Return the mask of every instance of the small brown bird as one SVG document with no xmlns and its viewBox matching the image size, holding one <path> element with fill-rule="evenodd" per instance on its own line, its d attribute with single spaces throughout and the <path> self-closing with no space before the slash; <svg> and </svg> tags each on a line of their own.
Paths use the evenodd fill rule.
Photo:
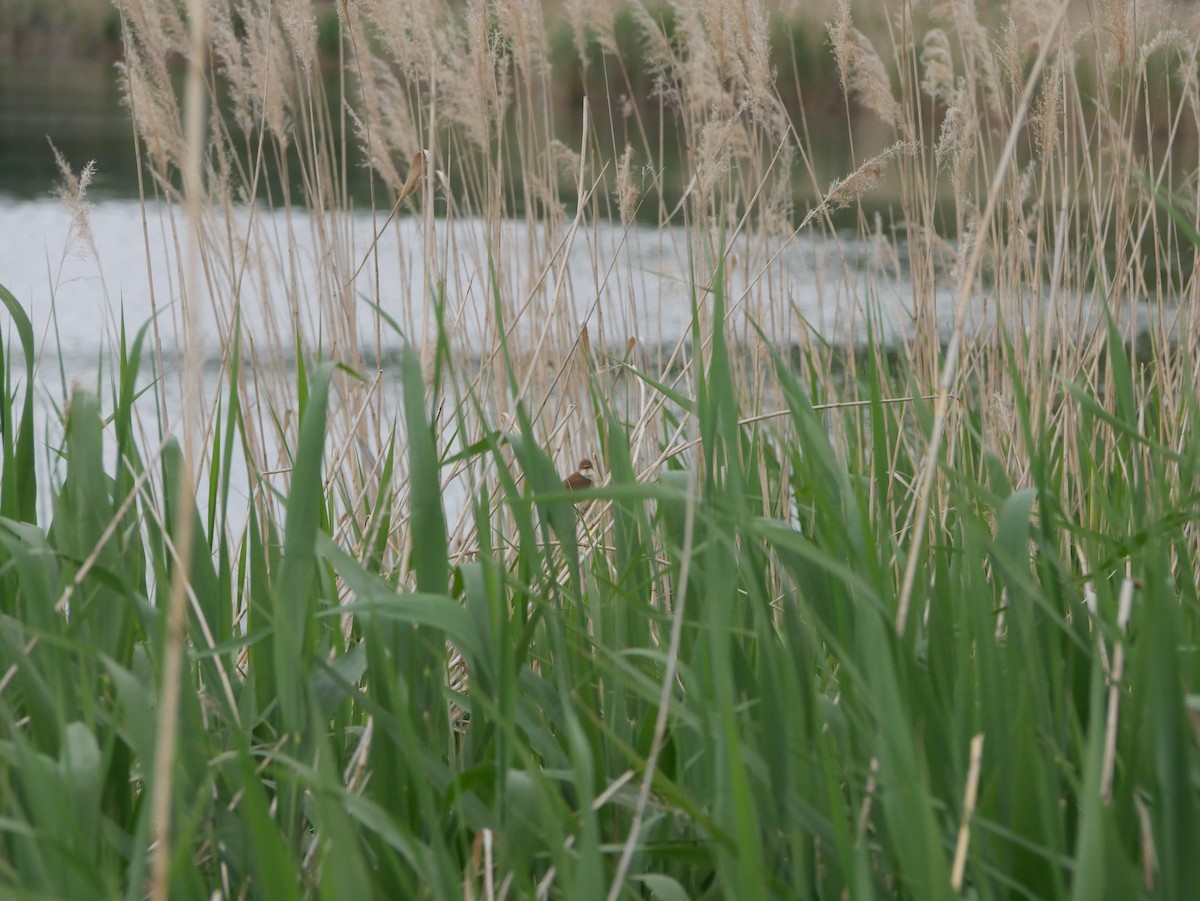
<svg viewBox="0 0 1200 901">
<path fill-rule="evenodd" d="M 590 459 L 586 458 L 580 461 L 577 471 L 573 472 L 563 480 L 564 487 L 570 490 L 582 490 L 594 486 L 595 476 L 593 464 Z"/>
<path fill-rule="evenodd" d="M 397 207 L 414 192 L 421 184 L 428 159 L 428 152 L 422 148 L 414 155 L 397 203 Z"/>
</svg>

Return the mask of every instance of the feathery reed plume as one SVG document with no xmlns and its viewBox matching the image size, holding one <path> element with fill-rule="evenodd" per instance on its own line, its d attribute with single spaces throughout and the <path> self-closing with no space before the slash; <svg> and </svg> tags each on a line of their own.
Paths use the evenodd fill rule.
<svg viewBox="0 0 1200 901">
<path fill-rule="evenodd" d="M 885 65 L 868 38 L 852 25 L 848 2 L 841 0 L 837 6 L 837 16 L 827 25 L 843 89 L 847 97 L 854 96 L 900 134 L 907 137 L 909 127 L 903 116 L 899 102 L 895 99 Z"/>
<path fill-rule="evenodd" d="M 393 163 L 393 154 L 410 159 L 420 148 L 407 106 L 402 100 L 404 95 L 398 80 L 390 68 L 381 61 L 370 59 L 362 62 L 367 71 L 355 80 L 358 90 L 359 107 L 346 107 L 359 145 L 367 164 L 394 190 L 402 190 L 404 179 Z"/>
<path fill-rule="evenodd" d="M 940 167 L 950 161 L 952 181 L 957 198 L 966 201 L 968 184 L 976 154 L 979 123 L 976 111 L 974 94 L 968 90 L 965 79 L 960 81 L 954 92 L 942 123 L 938 140 L 935 147 L 935 160 Z"/>
<path fill-rule="evenodd" d="M 499 41 L 493 39 L 485 3 L 472 3 L 467 6 L 462 36 L 456 41 L 446 41 L 444 48 L 446 70 L 457 73 L 455 78 L 443 79 L 439 86 L 446 116 L 478 150 L 487 153 L 492 150 L 492 136 L 505 115 L 511 101 L 511 84 Z"/>
<path fill-rule="evenodd" d="M 615 36 L 615 12 L 612 5 L 592 0 L 565 0 L 564 9 L 573 35 L 576 52 L 581 65 L 585 68 L 593 61 L 588 59 L 587 46 L 590 39 L 594 39 L 603 52 L 616 56 L 620 53 Z"/>
<path fill-rule="evenodd" d="M 1056 11 L 1055 4 L 1049 0 L 1015 0 L 1005 30 L 1005 35 L 1012 34 L 1017 58 L 1026 60 L 1037 54 L 1043 40 L 1050 34 Z"/>
<path fill-rule="evenodd" d="M 52 191 L 64 204 L 71 214 L 71 228 L 69 232 L 68 252 L 72 251 L 82 256 L 86 253 L 98 259 L 90 218 L 92 205 L 87 199 L 87 192 L 92 182 L 96 169 L 96 161 L 89 161 L 77 175 L 52 140 L 48 141 L 63 183 Z"/>
<path fill-rule="evenodd" d="M 270 136 L 281 150 L 286 150 L 293 140 L 293 125 L 292 102 L 295 86 L 282 31 L 269 6 L 257 9 L 246 8 L 240 20 L 244 33 L 242 42 L 245 84 L 254 105 L 255 118 L 261 118 Z"/>
<path fill-rule="evenodd" d="M 371 40 L 379 42 L 407 80 L 418 83 L 426 81 L 441 68 L 443 63 L 441 46 L 442 32 L 448 12 L 444 4 L 430 0 L 418 0 L 414 2 L 396 3 L 391 0 L 362 0 L 361 5 L 356 5 L 362 16 L 375 27 L 371 29 Z M 370 43 L 359 44 L 361 53 L 374 57 Z M 363 23 L 355 23 L 360 29 Z"/>
<path fill-rule="evenodd" d="M 901 141 L 893 144 L 880 153 L 865 162 L 849 175 L 835 180 L 830 184 L 820 208 L 827 210 L 835 210 L 846 206 L 858 198 L 864 193 L 878 185 L 888 164 L 902 156 L 909 156 L 917 154 L 920 148 L 916 143 Z"/>
<path fill-rule="evenodd" d="M 962 74 L 966 79 L 968 88 L 972 93 L 982 90 L 987 100 L 987 109 L 989 114 L 998 118 L 1003 116 L 1004 107 L 1002 91 L 993 52 L 992 42 L 986 28 L 977 17 L 974 3 L 946 2 L 934 8 L 933 13 L 935 20 L 946 23 L 957 37 L 962 50 L 963 60 Z M 1009 72 L 1010 79 L 1013 83 L 1020 82 L 1021 72 Z"/>
<path fill-rule="evenodd" d="M 1064 65 L 1062 60 L 1057 60 L 1052 63 L 1040 89 L 1031 116 L 1031 124 L 1038 153 L 1043 160 L 1051 160 L 1059 146 L 1060 137 L 1065 127 L 1062 118 L 1064 82 Z"/>
<path fill-rule="evenodd" d="M 616 172 L 616 196 L 619 215 L 622 223 L 628 225 L 633 219 L 641 193 L 640 187 L 634 183 L 633 174 L 633 149 L 632 145 L 627 144 L 617 163 Z"/>
<path fill-rule="evenodd" d="M 314 13 L 310 3 L 299 0 L 280 0 L 279 13 L 284 33 L 287 37 L 291 47 L 306 76 L 312 72 L 316 61 L 317 47 L 317 33 Z"/>
<path fill-rule="evenodd" d="M 546 29 L 543 23 L 541 3 L 533 0 L 498 0 L 494 6 L 496 34 L 508 42 L 517 68 L 526 79 L 547 79 L 550 75 L 546 35 Z"/>
<path fill-rule="evenodd" d="M 223 3 L 212 4 L 210 18 L 211 42 L 215 72 L 229 84 L 227 94 L 229 112 L 238 128 L 245 134 L 252 134 L 256 125 L 253 107 L 255 92 L 249 81 L 247 69 L 244 64 L 242 43 L 236 34 L 231 7 Z"/>
<path fill-rule="evenodd" d="M 723 36 L 719 35 L 715 38 L 720 46 L 713 46 L 713 36 L 706 31 L 700 10 L 687 3 L 676 7 L 676 31 L 678 42 L 673 68 L 679 80 L 675 86 L 686 125 L 694 130 L 708 121 L 733 114 L 735 107 L 721 80 L 728 70 L 722 67 Z"/>
<path fill-rule="evenodd" d="M 930 98 L 950 105 L 955 89 L 954 66 L 948 37 L 942 28 L 933 28 L 924 35 L 921 56 L 923 72 L 921 88 Z"/>
<path fill-rule="evenodd" d="M 639 27 L 644 62 L 653 85 L 652 94 L 673 103 L 678 101 L 674 87 L 675 54 L 670 41 L 661 25 L 641 3 L 635 3 L 630 8 L 629 12 Z"/>
<path fill-rule="evenodd" d="M 735 121 L 714 121 L 706 122 L 701 128 L 696 156 L 695 171 L 697 183 L 697 196 L 707 203 L 713 200 L 713 186 L 730 170 Z"/>
<path fill-rule="evenodd" d="M 130 111 L 133 125 L 149 156 L 156 177 L 172 168 L 182 171 L 185 149 L 181 113 L 167 61 L 186 54 L 186 31 L 178 8 L 159 11 L 150 0 L 118 0 L 117 5 L 125 22 L 124 60 L 117 65 L 118 81 L 123 103 Z M 164 179 L 161 186 L 170 190 L 170 184 Z"/>
</svg>

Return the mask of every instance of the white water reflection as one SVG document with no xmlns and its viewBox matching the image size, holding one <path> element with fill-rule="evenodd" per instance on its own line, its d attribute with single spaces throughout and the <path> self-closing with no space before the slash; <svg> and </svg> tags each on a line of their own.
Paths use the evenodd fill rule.
<svg viewBox="0 0 1200 901">
<path fill-rule="evenodd" d="M 429 271 L 444 283 L 444 318 L 453 348 L 468 362 L 497 344 L 494 292 L 503 297 L 504 329 L 519 350 L 562 360 L 586 325 L 592 345 L 620 352 L 636 337 L 641 361 L 654 371 L 678 344 L 690 342 L 694 304 L 708 316 L 712 298 L 691 292 L 711 275 L 708 248 L 694 232 L 594 222 L 548 226 L 504 221 L 493 234 L 481 219 L 435 220 L 430 228 L 407 213 L 382 229 L 383 216 L 240 210 L 224 217 L 214 214 L 204 223 L 213 253 L 203 271 L 194 338 L 206 365 L 201 409 L 210 410 L 220 387 L 223 338 L 230 331 L 236 296 L 241 302 L 243 354 L 261 363 L 282 362 L 319 345 L 325 358 L 357 363 L 367 372 L 401 346 L 403 339 L 374 312 L 377 304 L 418 347 L 429 343 L 433 324 Z M 89 211 L 87 234 L 57 200 L 17 201 L 0 199 L 0 280 L 26 308 L 33 323 L 38 357 L 38 440 L 53 444 L 58 412 L 72 382 L 108 391 L 111 362 L 122 319 L 130 337 L 158 311 L 156 344 L 164 358 L 164 384 L 138 407 L 151 437 L 157 432 L 155 393 L 169 405 L 177 403 L 180 382 L 174 366 L 183 346 L 179 264 L 189 233 L 183 215 L 162 205 L 106 200 Z M 953 320 L 952 286 L 946 273 L 918 291 L 905 265 L 885 245 L 810 234 L 738 237 L 727 255 L 727 330 L 731 343 L 757 344 L 756 323 L 778 347 L 805 346 L 814 335 L 842 346 L 862 343 L 869 324 L 874 338 L 888 344 L 912 338 L 918 318 L 947 336 Z M 1056 320 L 1076 323 L 1100 318 L 1087 298 L 1057 296 Z M 1041 292 L 1008 315 L 1010 334 L 1039 318 L 1050 292 Z M 987 327 L 995 305 L 976 297 L 969 313 L 971 328 Z M 6 348 L 19 353 L 14 333 L 4 328 Z M 394 377 L 379 383 L 385 393 L 395 392 Z M 147 356 L 140 384 L 146 385 L 152 367 Z M 280 411 L 256 410 L 269 424 Z M 1146 322 L 1145 306 L 1135 308 L 1139 323 Z"/>
<path fill-rule="evenodd" d="M 372 303 L 377 303 L 418 342 L 431 325 L 425 262 L 427 251 L 446 283 L 446 314 L 453 338 L 467 354 L 494 334 L 491 286 L 498 285 L 514 318 L 505 325 L 515 337 L 536 342 L 548 328 L 567 337 L 587 324 L 592 342 L 618 349 L 632 336 L 643 346 L 670 346 L 687 337 L 691 321 L 693 279 L 685 230 L 588 223 L 572 233 L 567 222 L 552 235 L 544 227 L 506 221 L 498 231 L 499 258 L 489 261 L 488 245 L 497 246 L 482 220 L 438 221 L 428 243 L 419 220 L 407 215 L 391 222 L 378 243 L 378 260 L 368 257 L 375 229 L 369 214 L 315 219 L 307 214 L 257 211 L 253 228 L 242 210 L 229 225 L 218 219 L 207 225 L 215 243 L 237 248 L 221 262 L 230 269 L 212 272 L 199 309 L 197 339 L 205 358 L 220 357 L 220 335 L 227 329 L 235 291 L 242 298 L 245 333 L 261 348 L 274 339 L 285 351 L 295 346 L 289 319 L 294 312 L 307 336 L 342 339 L 331 327 L 338 304 L 356 305 L 359 345 L 372 356 L 377 342 L 385 351 L 400 346 L 401 339 L 384 325 L 376 335 Z M 150 204 L 145 215 L 135 202 L 105 201 L 89 211 L 91 242 L 74 226 L 70 212 L 57 201 L 0 201 L 0 279 L 29 310 L 43 363 L 61 355 L 71 376 L 87 377 L 115 342 L 121 316 L 132 333 L 158 311 L 164 354 L 169 357 L 182 346 L 178 249 L 187 238 L 183 216 L 176 210 L 177 235 L 164 206 Z M 734 339 L 752 337 L 748 319 L 754 319 L 780 346 L 801 341 L 807 328 L 839 344 L 864 334 L 868 305 L 879 337 L 886 341 L 912 336 L 913 286 L 892 266 L 874 266 L 872 250 L 859 242 L 799 236 L 734 241 L 728 278 L 729 325 Z M 949 327 L 951 298 L 945 290 L 934 297 L 940 329 Z M 367 262 L 352 283 L 353 269 L 366 258 Z"/>
<path fill-rule="evenodd" d="M 510 220 L 491 233 L 483 220 L 435 221 L 431 229 L 407 213 L 383 228 L 383 217 L 364 214 L 317 217 L 307 213 L 241 209 L 226 219 L 214 214 L 204 223 L 213 252 L 199 276 L 201 288 L 193 339 L 206 365 L 200 409 L 211 410 L 221 388 L 223 339 L 232 330 L 233 297 L 241 298 L 243 354 L 265 364 L 289 361 L 297 348 L 320 346 L 325 357 L 359 364 L 369 377 L 374 360 L 396 351 L 404 340 L 375 313 L 376 304 L 419 346 L 431 340 L 433 317 L 427 265 L 444 281 L 444 316 L 454 349 L 468 362 L 498 343 L 493 291 L 503 296 L 504 328 L 516 348 L 561 360 L 586 325 L 592 345 L 620 352 L 636 337 L 641 361 L 655 370 L 678 344 L 690 342 L 693 304 L 709 311 L 712 298 L 691 292 L 712 273 L 696 260 L 707 250 L 682 228 L 623 227 L 607 223 L 562 224 L 555 229 Z M 37 350 L 37 440 L 44 449 L 44 476 L 56 475 L 52 448 L 61 437 L 60 410 L 74 383 L 101 392 L 102 410 L 111 410 L 112 369 L 122 321 L 129 339 L 159 311 L 143 356 L 139 386 L 148 385 L 160 347 L 164 381 L 138 403 L 143 448 L 151 453 L 162 438 L 161 398 L 174 432 L 181 380 L 176 367 L 184 345 L 180 282 L 189 230 L 182 212 L 165 206 L 107 199 L 90 209 L 83 224 L 59 200 L 0 201 L 0 281 L 17 297 L 32 319 Z M 800 342 L 809 330 L 844 343 L 864 334 L 864 307 L 872 304 L 875 334 L 889 340 L 912 333 L 912 286 L 872 266 L 870 249 L 860 243 L 786 236 L 735 241 L 728 258 L 728 331 L 733 342 L 758 343 L 751 319 L 781 347 Z M 287 416 L 271 406 L 278 399 L 252 390 L 241 399 L 257 422 Z M 388 410 L 397 410 L 394 374 L 381 380 Z M 254 491 L 242 471 L 232 489 L 244 498 Z M 5 328 L 6 347 L 19 355 L 15 333 Z"/>
</svg>

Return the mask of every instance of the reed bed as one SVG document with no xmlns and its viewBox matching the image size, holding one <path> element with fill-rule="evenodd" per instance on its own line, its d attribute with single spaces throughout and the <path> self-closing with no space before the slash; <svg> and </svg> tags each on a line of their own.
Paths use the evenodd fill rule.
<svg viewBox="0 0 1200 901">
<path fill-rule="evenodd" d="M 158 311 L 151 323 L 122 323 L 104 383 L 64 397 L 50 488 L 35 456 L 35 341 L 20 299 L 1 289 L 16 344 L 5 349 L 0 531 L 0 884 L 16 898 L 1184 898 L 1200 882 L 1198 605 L 1197 276 L 1198 23 L 1170 4 L 1012 2 L 982 11 L 969 3 L 830 6 L 827 43 L 843 85 L 851 158 L 833 175 L 817 170 L 801 84 L 779 84 L 769 36 L 785 14 L 749 3 L 562 3 L 584 92 L 564 122 L 543 4 L 339 2 L 338 93 L 325 91 L 311 9 L 300 2 L 176 3 L 120 0 L 125 52 L 121 76 L 138 138 L 148 239 L 171 249 L 171 271 L 147 271 Z M 599 462 L 598 487 L 573 495 L 559 481 L 585 455 Z M 367 164 L 373 189 L 365 210 L 348 191 L 348 173 Z M 867 204 L 881 179 L 897 198 L 886 219 Z M 66 196 L 86 222 L 85 181 L 69 174 Z M 629 23 L 637 27 L 638 65 L 621 54 Z"/>
</svg>

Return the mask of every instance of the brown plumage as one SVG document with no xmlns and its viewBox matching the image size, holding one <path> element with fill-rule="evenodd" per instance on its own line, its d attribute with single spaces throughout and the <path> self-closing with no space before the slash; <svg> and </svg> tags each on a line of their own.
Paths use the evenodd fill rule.
<svg viewBox="0 0 1200 901">
<path fill-rule="evenodd" d="M 428 152 L 422 148 L 414 155 L 404 184 L 397 201 L 397 206 L 410 196 L 421 185 L 428 156 Z"/>
<path fill-rule="evenodd" d="M 590 459 L 585 458 L 580 462 L 577 470 L 566 477 L 563 481 L 564 487 L 571 490 L 580 490 L 593 487 L 595 479 L 594 465 Z"/>
</svg>

